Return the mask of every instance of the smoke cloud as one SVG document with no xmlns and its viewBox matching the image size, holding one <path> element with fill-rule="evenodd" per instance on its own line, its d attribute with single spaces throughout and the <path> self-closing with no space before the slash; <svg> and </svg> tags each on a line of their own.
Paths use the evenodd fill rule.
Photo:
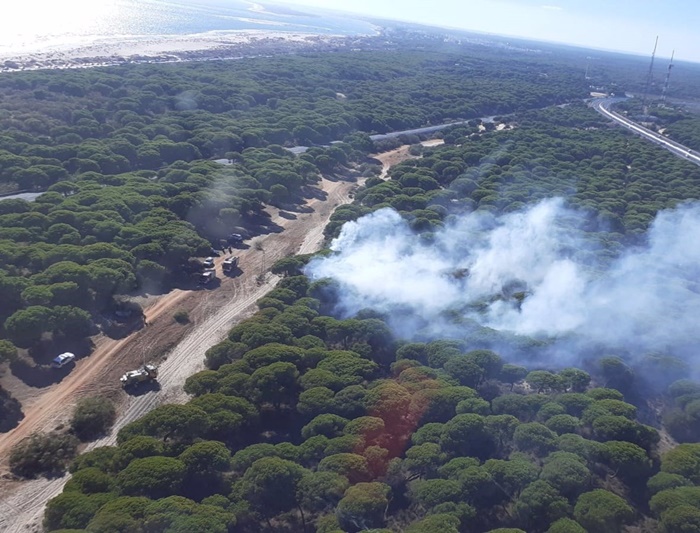
<svg viewBox="0 0 700 533">
<path fill-rule="evenodd" d="M 439 338 L 459 338 L 498 350 L 538 346 L 538 356 L 551 358 L 550 363 L 568 364 L 585 354 L 606 355 L 605 349 L 621 355 L 640 357 L 654 350 L 694 359 L 700 308 L 700 203 L 692 203 L 659 213 L 649 229 L 645 245 L 625 250 L 611 262 L 596 261 L 598 249 L 586 236 L 584 216 L 565 207 L 563 199 L 548 199 L 517 213 L 497 217 L 477 212 L 461 217 L 438 232 L 430 242 L 413 233 L 398 213 L 391 209 L 382 209 L 346 225 L 332 244 L 333 255 L 313 260 L 306 269 L 312 279 L 331 278 L 337 282 L 339 289 L 338 315 L 349 317 L 368 307 L 386 314 L 399 337 L 424 341 Z"/>
</svg>

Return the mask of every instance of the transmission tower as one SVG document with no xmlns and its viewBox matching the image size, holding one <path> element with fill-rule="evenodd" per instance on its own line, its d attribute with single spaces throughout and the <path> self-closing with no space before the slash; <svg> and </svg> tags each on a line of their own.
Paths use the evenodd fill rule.
<svg viewBox="0 0 700 533">
<path fill-rule="evenodd" d="M 657 35 L 656 39 L 647 76 L 645 86 L 642 105 L 643 112 L 644 116 L 648 114 L 647 104 L 647 100 L 649 92 L 653 79 L 653 70 L 656 52 L 658 44 L 659 37 Z"/>
<path fill-rule="evenodd" d="M 662 96 L 661 100 L 662 104 L 665 104 L 667 93 L 668 88 L 672 69 L 674 66 L 673 61 L 675 53 L 675 50 L 673 50 L 670 62 L 668 68 L 663 89 Z"/>
</svg>

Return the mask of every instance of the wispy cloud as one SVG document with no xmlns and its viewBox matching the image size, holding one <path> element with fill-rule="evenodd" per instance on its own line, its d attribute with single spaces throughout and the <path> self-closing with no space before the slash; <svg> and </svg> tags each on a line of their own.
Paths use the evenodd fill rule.
<svg viewBox="0 0 700 533">
<path fill-rule="evenodd" d="M 540 8 L 543 9 L 553 11 L 563 11 L 563 7 L 555 5 L 551 5 L 545 4 L 546 5 L 541 5 Z"/>
</svg>

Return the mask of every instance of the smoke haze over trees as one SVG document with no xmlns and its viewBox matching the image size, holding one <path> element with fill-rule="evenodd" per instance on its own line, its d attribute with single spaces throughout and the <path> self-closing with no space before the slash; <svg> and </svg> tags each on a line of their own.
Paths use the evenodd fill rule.
<svg viewBox="0 0 700 533">
<path fill-rule="evenodd" d="M 458 218 L 426 239 L 414 233 L 397 212 L 387 207 L 345 225 L 330 247 L 337 253 L 314 260 L 306 270 L 314 279 L 331 278 L 337 282 L 338 310 L 348 317 L 367 307 L 387 315 L 393 328 L 404 337 L 424 340 L 447 337 L 465 338 L 484 328 L 548 341 L 556 362 L 566 365 L 578 350 L 600 346 L 638 356 L 660 350 L 692 358 L 700 300 L 698 277 L 700 250 L 696 236 L 700 228 L 700 204 L 690 203 L 659 213 L 650 228 L 644 245 L 627 249 L 610 264 L 593 261 L 595 247 L 585 236 L 586 216 L 566 207 L 562 198 L 548 199 L 521 211 L 499 216 L 477 211 Z"/>
<path fill-rule="evenodd" d="M 511 526 L 514 531 L 620 531 L 627 523 L 641 531 L 679 531 L 700 517 L 700 432 L 700 383 L 676 380 L 694 366 L 694 329 L 700 307 L 700 203 L 700 169 L 609 125 L 581 101 L 592 89 L 583 72 L 583 54 L 463 45 L 432 36 L 393 51 L 359 51 L 200 63 L 16 74 L 0 79 L 0 189 L 49 189 L 36 202 L 0 201 L 0 335 L 14 342 L 0 340 L 0 359 L 14 360 L 45 337 L 89 335 L 93 321 L 117 296 L 141 288 L 174 286 L 190 265 L 239 226 L 253 234 L 268 231 L 266 205 L 302 204 L 321 178 L 366 177 L 351 205 L 338 206 L 324 234 L 335 239 L 331 255 L 286 257 L 270 269 L 284 279 L 258 303 L 259 312 L 230 330 L 227 338 L 206 352 L 207 369 L 186 379 L 187 404 L 163 404 L 118 430 L 117 445 L 96 448 L 71 463 L 72 479 L 46 509 L 46 530 L 259 532 L 264 531 L 347 531 L 386 527 L 394 531 L 480 533 Z M 62 470 L 78 443 L 51 433 L 19 447 L 12 465 L 21 477 Z M 440 133 L 445 146 L 424 148 L 415 134 L 375 143 L 367 135 L 455 120 L 472 119 Z M 392 167 L 385 181 L 368 154 L 409 143 L 416 158 Z M 632 81 L 635 68 L 602 70 L 596 59 L 590 67 L 597 83 Z M 296 144 L 315 145 L 299 157 L 284 149 Z M 101 428 L 112 422 L 111 409 L 100 409 Z M 657 375 L 664 387 L 646 388 L 648 375 Z M 509 113 L 486 123 L 473 117 Z M 226 167 L 208 159 L 226 158 Z"/>
</svg>

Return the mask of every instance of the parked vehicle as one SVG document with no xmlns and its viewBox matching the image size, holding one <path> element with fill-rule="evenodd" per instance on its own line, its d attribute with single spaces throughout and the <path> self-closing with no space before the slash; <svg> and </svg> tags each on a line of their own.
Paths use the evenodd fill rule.
<svg viewBox="0 0 700 533">
<path fill-rule="evenodd" d="M 199 285 L 205 285 L 209 284 L 212 280 L 216 278 L 216 274 L 214 270 L 207 270 L 199 275 L 199 282 L 198 280 Z"/>
<path fill-rule="evenodd" d="M 202 261 L 202 265 L 206 268 L 214 268 L 215 264 L 214 261 L 214 257 L 208 257 Z"/>
<path fill-rule="evenodd" d="M 158 375 L 158 370 L 156 366 L 148 364 L 137 370 L 132 370 L 125 373 L 120 379 L 122 386 L 126 387 L 156 380 Z"/>
<path fill-rule="evenodd" d="M 75 361 L 75 355 L 70 352 L 66 352 L 59 355 L 52 360 L 51 366 L 54 368 L 61 368 Z"/>
<path fill-rule="evenodd" d="M 224 260 L 223 265 L 222 263 L 223 272 L 228 273 L 234 270 L 238 265 L 238 257 L 230 256 Z"/>
<path fill-rule="evenodd" d="M 237 233 L 233 233 L 227 238 L 227 242 L 230 244 L 240 244 L 242 243 L 244 239 L 243 235 Z"/>
</svg>

